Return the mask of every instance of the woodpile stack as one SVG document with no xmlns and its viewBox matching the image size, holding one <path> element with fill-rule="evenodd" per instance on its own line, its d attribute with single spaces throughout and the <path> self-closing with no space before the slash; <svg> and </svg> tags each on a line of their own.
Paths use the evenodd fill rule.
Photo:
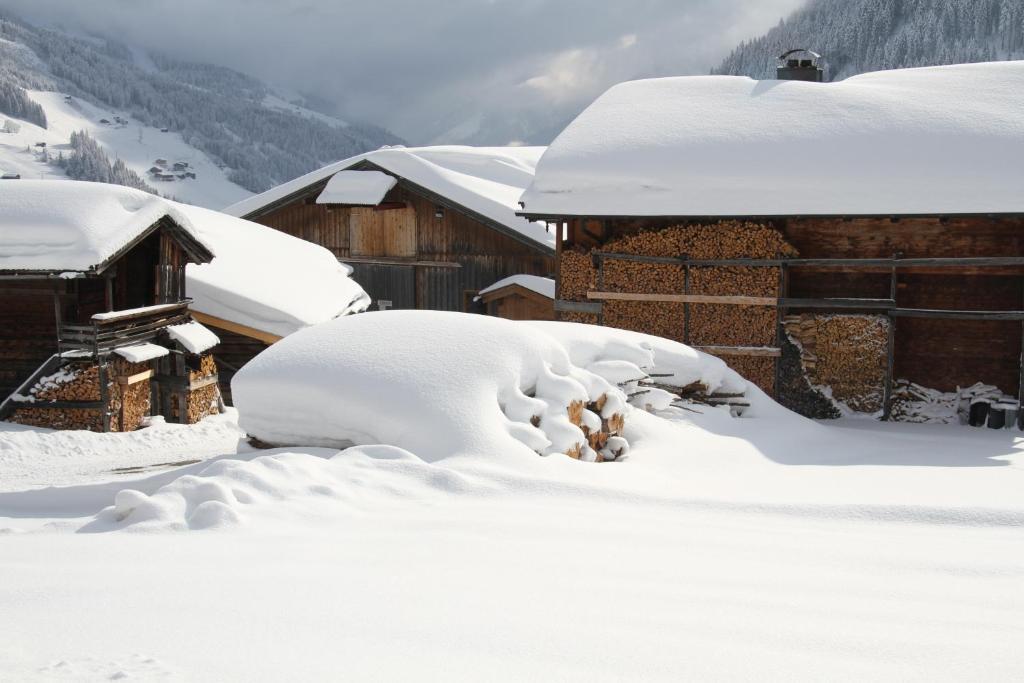
<svg viewBox="0 0 1024 683">
<path fill-rule="evenodd" d="M 593 251 L 564 250 L 560 259 L 560 298 L 569 301 L 587 301 L 587 292 L 598 290 L 598 271 L 593 258 L 594 251 L 661 257 L 686 257 L 697 260 L 717 260 L 741 258 L 767 259 L 797 256 L 796 250 L 771 226 L 753 222 L 724 221 L 711 225 L 679 225 L 656 231 L 645 231 L 614 238 Z M 722 304 L 690 304 L 688 336 L 684 324 L 686 305 L 682 303 L 617 301 L 609 300 L 603 304 L 603 322 L 607 325 L 651 334 L 699 346 L 774 346 L 776 339 L 776 311 L 774 307 Z M 685 294 L 685 268 L 677 265 L 604 259 L 602 291 L 647 294 Z M 689 294 L 778 297 L 779 269 L 772 267 L 691 267 Z M 722 358 L 745 377 L 770 393 L 774 383 L 774 358 L 729 355 Z M 561 313 L 559 319 L 593 323 L 597 321 L 594 315 Z"/>
<path fill-rule="evenodd" d="M 187 409 L 187 424 L 194 424 L 209 416 L 220 413 L 220 394 L 217 382 L 213 382 L 188 392 Z M 217 374 L 217 367 L 213 356 L 209 354 L 202 356 L 199 360 L 199 368 L 189 372 L 189 382 L 194 383 L 213 377 Z M 177 394 L 171 396 L 172 415 L 177 419 L 179 414 Z"/>
<path fill-rule="evenodd" d="M 882 410 L 887 359 L 888 320 L 885 316 L 871 315 L 805 315 L 788 316 L 783 322 L 787 335 L 799 348 L 802 369 L 812 386 L 829 392 L 834 400 L 840 402 L 853 411 L 871 414 Z"/>
<path fill-rule="evenodd" d="M 108 410 L 111 414 L 110 431 L 120 431 L 122 408 L 124 417 L 124 431 L 131 431 L 139 427 L 144 417 L 150 415 L 150 380 L 144 380 L 128 386 L 121 386 L 116 379 L 120 377 L 129 377 L 150 369 L 147 363 L 132 363 L 116 357 L 107 364 L 108 398 Z M 27 392 L 34 401 L 94 402 L 101 400 L 98 366 L 92 362 L 74 362 L 49 377 L 45 377 Z M 94 409 L 32 407 L 31 401 L 16 410 L 11 420 L 21 424 L 58 429 L 71 429 L 103 431 L 102 410 Z"/>
<path fill-rule="evenodd" d="M 596 269 L 593 264 L 590 252 L 577 249 L 568 249 L 563 251 L 560 257 L 560 272 L 559 276 L 560 298 L 569 301 L 587 302 L 587 292 L 596 290 Z M 572 312 L 562 312 L 558 314 L 560 320 L 590 324 L 597 324 L 598 320 L 596 315 Z"/>
<path fill-rule="evenodd" d="M 625 442 L 621 437 L 625 425 L 624 416 L 620 413 L 615 413 L 609 418 L 601 420 L 601 426 L 599 430 L 593 431 L 586 425 L 584 418 L 584 411 L 588 410 L 596 415 L 600 416 L 607 400 L 607 395 L 602 395 L 595 401 L 586 404 L 582 401 L 574 401 L 567 407 L 570 422 L 582 430 L 589 446 L 596 454 L 596 462 L 614 461 L 625 452 Z M 583 444 L 578 444 L 565 454 L 576 459 L 581 459 L 583 452 Z"/>
</svg>

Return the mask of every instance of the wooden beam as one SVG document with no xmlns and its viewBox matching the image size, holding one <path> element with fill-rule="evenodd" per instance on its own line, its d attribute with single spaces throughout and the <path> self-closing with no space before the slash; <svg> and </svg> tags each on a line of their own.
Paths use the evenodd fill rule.
<svg viewBox="0 0 1024 683">
<path fill-rule="evenodd" d="M 717 356 L 738 356 L 761 357 L 771 357 L 775 358 L 781 356 L 781 349 L 770 347 L 749 347 L 727 346 L 694 346 L 695 349 Z"/>
<path fill-rule="evenodd" d="M 897 308 L 890 311 L 891 316 L 902 317 L 967 320 L 1020 321 L 1024 320 L 1024 311 L 975 311 L 953 310 L 923 309 Z"/>
<path fill-rule="evenodd" d="M 789 308 L 822 309 L 830 310 L 849 309 L 867 309 L 888 310 L 895 307 L 895 299 L 830 298 L 823 299 L 797 298 L 785 298 L 779 300 L 780 307 Z"/>
<path fill-rule="evenodd" d="M 603 307 L 602 303 L 581 302 L 562 300 L 555 300 L 555 310 L 563 312 L 585 313 L 590 314 L 600 315 Z"/>
<path fill-rule="evenodd" d="M 197 321 L 210 326 L 215 327 L 244 336 L 256 339 L 269 345 L 273 344 L 280 340 L 282 336 L 263 331 L 200 312 L 193 310 L 191 313 L 193 318 Z"/>
<path fill-rule="evenodd" d="M 121 376 L 116 378 L 117 383 L 122 386 L 129 386 L 142 381 L 152 378 L 154 375 L 154 371 L 150 369 L 142 372 L 127 376 Z"/>
<path fill-rule="evenodd" d="M 436 261 L 420 261 L 413 259 L 383 258 L 363 257 L 343 257 L 337 257 L 339 262 L 351 264 L 392 265 L 419 267 L 451 268 L 454 269 L 462 268 L 462 264 L 456 262 Z"/>
<path fill-rule="evenodd" d="M 777 306 L 779 301 L 776 297 L 732 296 L 685 294 L 647 294 L 608 292 L 587 292 L 588 299 L 647 302 L 665 302 L 709 304 Z"/>
</svg>

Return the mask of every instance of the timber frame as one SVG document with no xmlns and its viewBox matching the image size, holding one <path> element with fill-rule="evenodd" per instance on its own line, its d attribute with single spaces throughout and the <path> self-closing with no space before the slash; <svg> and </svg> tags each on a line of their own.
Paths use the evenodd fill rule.
<svg viewBox="0 0 1024 683">
<path fill-rule="evenodd" d="M 830 252 L 853 256 L 859 250 L 856 238 L 839 249 L 806 241 L 846 224 L 844 235 L 862 228 L 882 230 L 887 224 L 897 231 L 900 223 L 958 229 L 987 223 L 986 244 L 967 241 L 963 247 L 938 242 L 934 231 L 915 244 L 917 254 L 905 256 L 894 233 L 891 252 L 885 257 L 873 248 L 863 257 L 698 260 L 682 255 L 675 257 L 652 257 L 594 251 L 592 255 L 598 272 L 597 288 L 587 294 L 588 301 L 568 301 L 556 296 L 555 309 L 560 312 L 595 315 L 602 325 L 604 300 L 667 301 L 685 304 L 684 336 L 688 339 L 689 305 L 700 303 L 771 306 L 777 309 L 776 347 L 709 347 L 704 349 L 720 356 L 747 355 L 775 357 L 775 388 L 778 397 L 781 347 L 784 339 L 783 318 L 789 312 L 847 312 L 880 314 L 888 319 L 883 417 L 891 418 L 897 349 L 902 320 L 962 321 L 983 324 L 993 321 L 1019 322 L 1020 343 L 1015 363 L 1018 403 L 1024 407 L 1024 299 L 1003 299 L 1002 304 L 984 310 L 951 306 L 947 308 L 899 304 L 901 289 L 921 285 L 923 275 L 964 282 L 967 277 L 995 278 L 1008 276 L 1017 281 L 1017 289 L 1024 287 L 1024 242 L 1018 237 L 1024 233 L 1024 214 L 993 213 L 876 215 L 835 214 L 778 216 L 590 216 L 538 214 L 523 210 L 516 214 L 532 220 L 544 220 L 555 227 L 557 254 L 573 243 L 597 247 L 617 235 L 678 225 L 709 225 L 728 220 L 767 224 L 781 231 L 788 240 L 792 226 L 803 243 L 795 245 L 803 253 L 808 244 L 812 256 L 824 256 Z M 764 301 L 751 301 L 749 297 L 708 297 L 689 293 L 689 268 L 700 267 L 774 267 L 779 269 L 778 298 L 760 297 Z M 618 259 L 647 263 L 679 265 L 684 269 L 685 293 L 668 295 L 636 295 L 603 291 L 603 261 Z M 845 282 L 869 276 L 885 277 L 887 284 L 885 295 L 880 290 L 868 296 L 791 296 L 791 277 L 800 276 L 802 290 L 816 276 L 826 277 L 829 272 L 842 273 L 845 279 L 835 279 L 837 284 L 816 289 L 833 290 Z M 1018 425 L 1024 430 L 1024 409 L 1018 412 Z M 914 339 L 918 340 L 922 333 L 915 327 Z M 993 235 L 1004 235 L 1002 245 Z M 820 230 L 806 229 L 817 222 Z"/>
</svg>

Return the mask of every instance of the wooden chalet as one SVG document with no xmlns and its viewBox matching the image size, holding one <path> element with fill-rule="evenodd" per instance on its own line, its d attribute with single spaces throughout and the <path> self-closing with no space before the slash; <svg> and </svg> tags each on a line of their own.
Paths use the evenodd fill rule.
<svg viewBox="0 0 1024 683">
<path fill-rule="evenodd" d="M 813 417 L 838 416 L 838 403 L 855 412 L 919 420 L 914 401 L 937 392 L 958 392 L 963 401 L 986 392 L 992 409 L 1016 416 L 1024 390 L 1024 174 L 1017 160 L 1024 151 L 1024 62 L 878 72 L 836 83 L 761 81 L 732 77 L 675 78 L 621 84 L 601 97 L 551 146 L 538 165 L 535 182 L 524 195 L 521 216 L 555 225 L 558 238 L 558 317 L 651 332 L 696 346 L 720 357 L 790 407 Z M 614 115 L 628 104 L 632 121 Z"/>
<path fill-rule="evenodd" d="M 353 269 L 353 277 L 370 295 L 375 309 L 420 309 L 469 311 L 479 291 L 502 278 L 517 274 L 548 276 L 554 272 L 554 237 L 544 225 L 515 216 L 516 200 L 531 178 L 539 148 L 498 148 L 438 147 L 381 149 L 327 167 L 226 209 L 230 213 L 321 245 Z"/>
<path fill-rule="evenodd" d="M 210 413 L 210 390 L 216 391 L 216 373 L 205 353 L 213 336 L 191 320 L 186 287 L 185 265 L 212 261 L 210 248 L 158 198 L 129 188 L 71 181 L 24 181 L 0 194 L 0 386 L 0 419 L 51 427 L 125 431 L 135 429 L 144 415 L 159 414 L 174 422 L 194 421 Z M 196 346 L 197 334 L 208 343 Z"/>
</svg>

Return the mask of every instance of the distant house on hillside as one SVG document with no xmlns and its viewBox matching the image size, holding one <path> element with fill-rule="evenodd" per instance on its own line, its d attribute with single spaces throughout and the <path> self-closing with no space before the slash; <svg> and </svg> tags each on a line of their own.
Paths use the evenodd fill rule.
<svg viewBox="0 0 1024 683">
<path fill-rule="evenodd" d="M 1022 360 L 1024 305 L 1024 106 L 1024 61 L 877 72 L 829 84 L 716 76 L 657 79 L 619 84 L 600 97 L 561 134 L 538 163 L 536 178 L 522 198 L 521 216 L 557 225 L 559 265 L 556 308 L 561 318 L 623 327 L 677 339 L 718 355 L 787 405 L 808 415 L 837 416 L 841 410 L 921 420 L 922 401 L 991 403 L 994 425 L 1001 425 L 1008 410 L 1016 416 L 1024 388 Z"/>
<path fill-rule="evenodd" d="M 353 278 L 365 288 L 378 308 L 469 311 L 478 292 L 501 278 L 519 274 L 547 276 L 553 272 L 555 236 L 543 225 L 514 215 L 519 194 L 530 183 L 541 148 L 426 147 L 422 148 L 386 148 L 338 162 L 225 209 L 227 213 L 252 220 L 326 247 L 342 262 L 353 268 Z"/>
</svg>

